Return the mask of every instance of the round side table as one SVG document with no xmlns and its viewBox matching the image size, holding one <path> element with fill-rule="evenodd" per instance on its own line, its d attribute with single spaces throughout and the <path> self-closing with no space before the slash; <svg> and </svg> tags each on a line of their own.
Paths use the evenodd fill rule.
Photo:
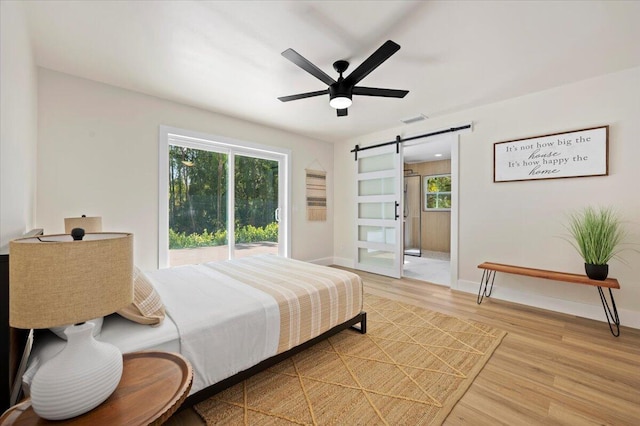
<svg viewBox="0 0 640 426">
<path fill-rule="evenodd" d="M 0 418 L 0 426 L 41 425 L 132 425 L 160 425 L 172 415 L 185 400 L 191 387 L 193 375 L 192 367 L 184 357 L 178 354 L 165 352 L 136 352 L 123 355 L 123 373 L 120 383 L 112 395 L 99 406 L 82 415 L 62 421 L 50 421 L 41 418 L 34 412 L 29 398 L 10 408 Z"/>
</svg>

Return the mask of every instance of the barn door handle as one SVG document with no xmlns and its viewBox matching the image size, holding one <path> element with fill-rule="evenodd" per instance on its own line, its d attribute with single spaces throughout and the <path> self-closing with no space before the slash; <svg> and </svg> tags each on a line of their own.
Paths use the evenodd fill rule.
<svg viewBox="0 0 640 426">
<path fill-rule="evenodd" d="M 398 211 L 399 205 L 399 204 L 396 200 L 395 205 L 395 219 L 396 221 L 399 217 Z"/>
</svg>

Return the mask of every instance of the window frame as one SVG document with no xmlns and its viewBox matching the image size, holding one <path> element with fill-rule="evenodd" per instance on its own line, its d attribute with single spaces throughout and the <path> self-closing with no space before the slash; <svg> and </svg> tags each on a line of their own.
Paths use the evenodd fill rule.
<svg viewBox="0 0 640 426">
<path fill-rule="evenodd" d="M 169 266 L 169 205 L 167 198 L 169 191 L 169 146 L 173 145 L 228 154 L 229 165 L 228 170 L 229 176 L 228 185 L 234 185 L 234 155 L 244 155 L 264 159 L 279 161 L 279 204 L 281 205 L 278 246 L 279 254 L 284 257 L 291 257 L 291 202 L 292 184 L 290 176 L 291 166 L 291 149 L 258 144 L 217 135 L 213 135 L 162 125 L 159 128 L 158 180 L 158 268 L 165 268 Z M 232 191 L 228 199 L 228 221 L 232 231 L 234 224 L 235 206 Z M 231 252 L 235 244 L 233 232 L 229 232 L 229 238 L 228 242 Z"/>
<path fill-rule="evenodd" d="M 449 194 L 450 200 L 452 200 L 452 191 L 443 191 L 431 192 L 428 190 L 429 186 L 427 181 L 429 179 L 441 177 L 448 177 L 450 181 L 450 185 L 452 184 L 452 180 L 451 173 L 441 173 L 443 174 L 429 175 L 423 175 L 422 180 L 423 192 L 422 190 L 423 197 L 422 210 L 425 212 L 451 211 L 451 207 L 441 207 L 443 208 L 435 207 L 427 207 L 428 195 L 434 195 L 438 196 L 442 194 Z"/>
</svg>

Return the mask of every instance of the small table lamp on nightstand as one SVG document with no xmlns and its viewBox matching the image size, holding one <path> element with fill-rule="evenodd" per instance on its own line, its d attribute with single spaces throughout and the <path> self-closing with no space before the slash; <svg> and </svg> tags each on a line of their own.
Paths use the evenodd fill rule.
<svg viewBox="0 0 640 426">
<path fill-rule="evenodd" d="M 71 234 L 71 231 L 75 228 L 82 228 L 87 233 L 97 233 L 102 232 L 102 217 L 98 216 L 92 217 L 87 217 L 85 214 L 80 217 L 76 217 L 64 218 L 65 230 L 65 234 Z"/>
<path fill-rule="evenodd" d="M 92 332 L 94 325 L 84 321 L 113 313 L 131 303 L 133 299 L 133 235 L 126 233 L 95 233 L 85 235 L 83 240 L 74 241 L 70 235 L 56 235 L 19 239 L 10 242 L 10 325 L 19 328 L 47 328 L 66 325 L 67 344 L 61 352 L 38 369 L 31 386 L 32 405 L 38 415 L 48 420 L 62 420 L 80 415 L 96 407 L 109 397 L 119 383 L 122 373 L 122 355 L 116 346 L 94 340 Z"/>
</svg>

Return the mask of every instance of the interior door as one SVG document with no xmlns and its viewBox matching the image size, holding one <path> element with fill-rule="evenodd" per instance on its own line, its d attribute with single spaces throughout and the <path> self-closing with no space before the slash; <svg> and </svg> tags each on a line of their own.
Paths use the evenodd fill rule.
<svg viewBox="0 0 640 426">
<path fill-rule="evenodd" d="M 403 174 L 402 167 L 402 146 L 393 144 L 359 152 L 356 163 L 357 189 L 357 218 L 356 269 L 397 278 L 401 278 L 402 266 L 402 205 Z"/>
</svg>

